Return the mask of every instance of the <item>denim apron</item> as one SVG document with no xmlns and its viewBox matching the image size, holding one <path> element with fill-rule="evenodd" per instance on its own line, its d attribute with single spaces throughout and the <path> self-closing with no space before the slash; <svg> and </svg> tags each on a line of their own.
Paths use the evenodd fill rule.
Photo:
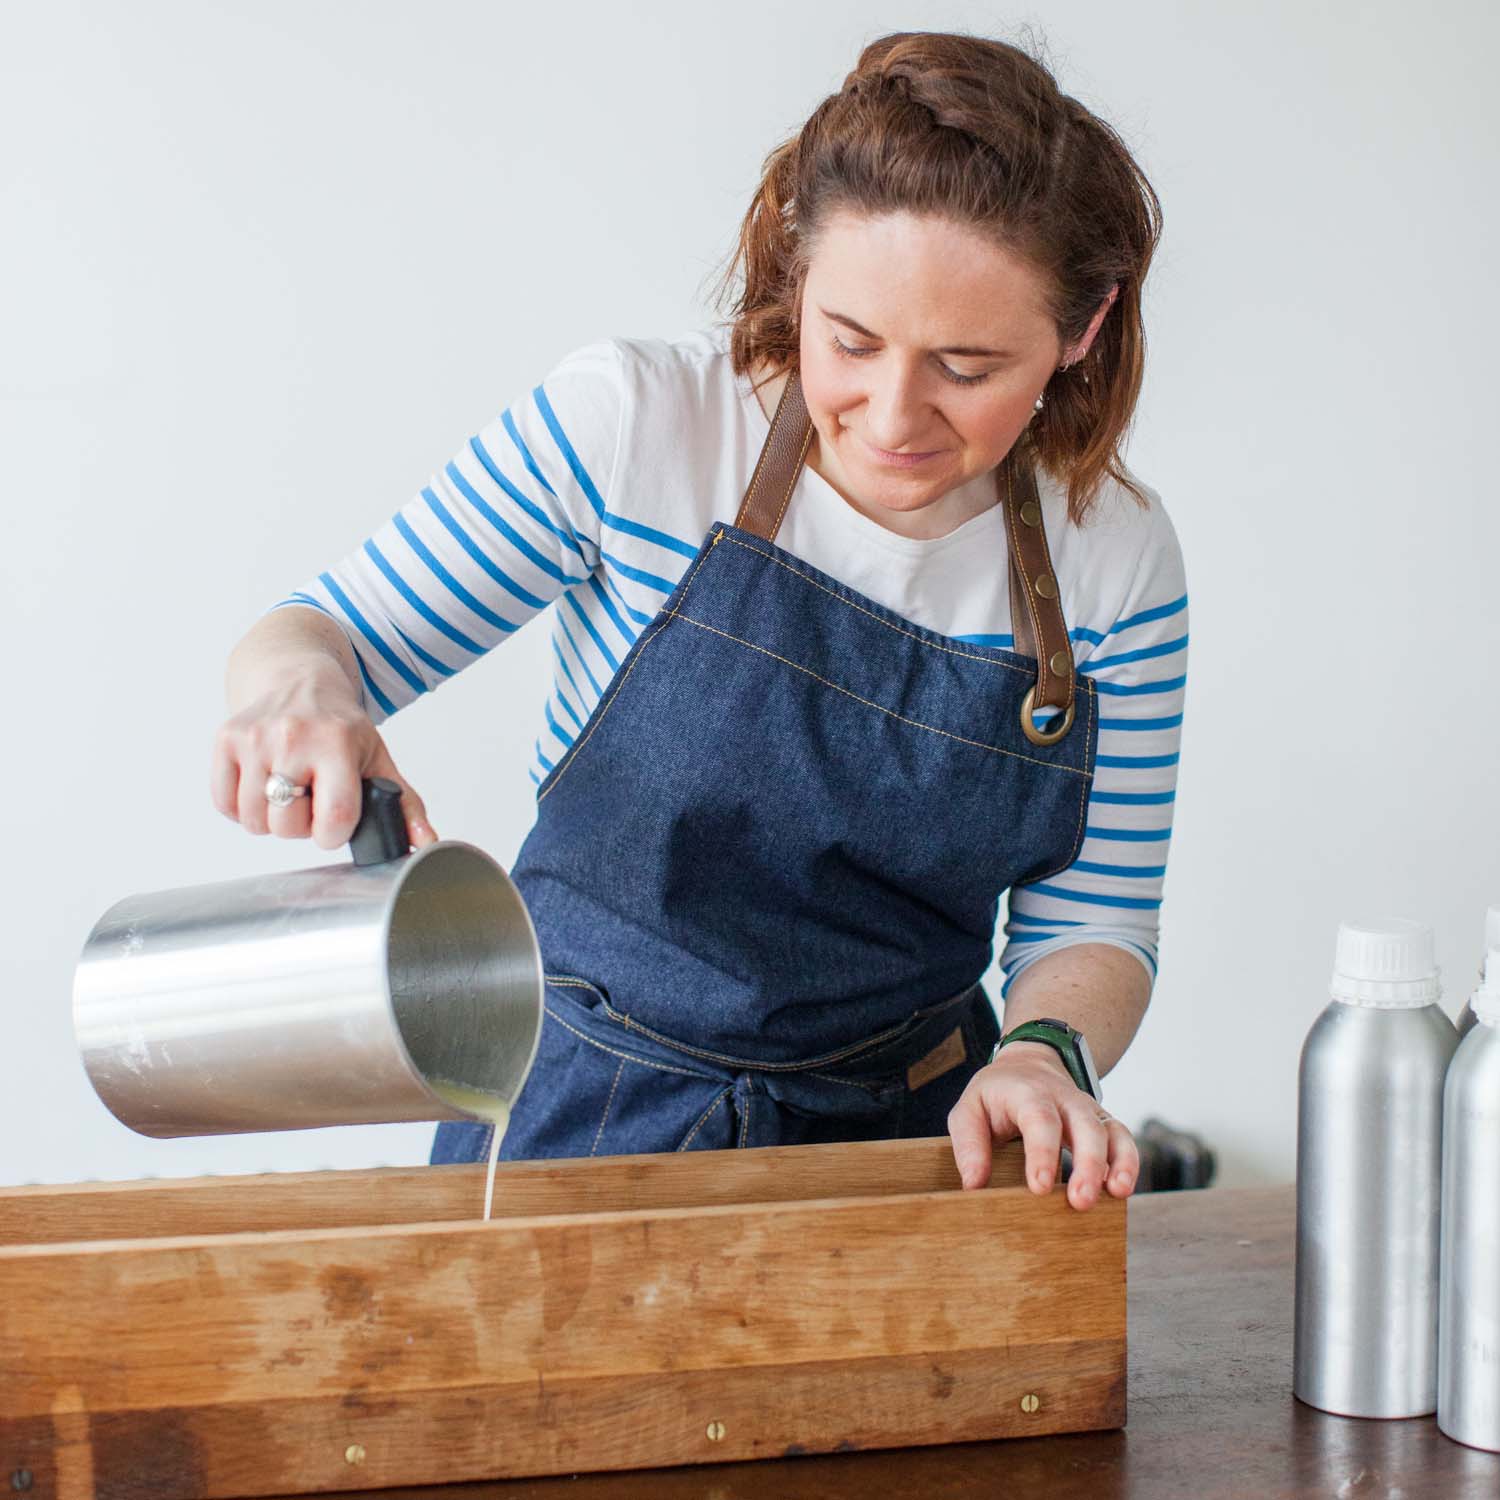
<svg viewBox="0 0 1500 1500">
<path fill-rule="evenodd" d="M 999 1036 L 994 1010 L 979 981 L 990 963 L 1001 894 L 1066 868 L 1080 849 L 1098 736 L 1094 686 L 1074 671 L 1030 471 L 1008 461 L 996 472 L 1007 521 L 1016 638 L 1032 655 L 965 643 L 915 624 L 775 545 L 775 537 L 813 433 L 796 374 L 788 380 L 736 524 L 714 523 L 668 602 L 638 637 L 574 743 L 538 788 L 538 816 L 512 871 L 536 927 L 547 979 L 539 1048 L 502 1144 L 501 1159 L 584 1156 L 944 1134 L 949 1111 Z M 483 1160 L 492 1126 L 447 1122 L 437 1127 L 433 1162 Z M 1058 710 L 1051 732 L 1037 732 L 1036 706 Z"/>
</svg>

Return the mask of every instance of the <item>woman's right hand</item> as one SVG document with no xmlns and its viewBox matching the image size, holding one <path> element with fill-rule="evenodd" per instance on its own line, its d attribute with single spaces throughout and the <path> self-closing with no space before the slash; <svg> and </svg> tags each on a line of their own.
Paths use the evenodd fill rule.
<svg viewBox="0 0 1500 1500">
<path fill-rule="evenodd" d="M 217 810 L 253 834 L 312 839 L 321 848 L 333 850 L 350 840 L 362 806 L 362 779 L 379 775 L 400 784 L 411 846 L 419 848 L 436 840 L 421 799 L 397 770 L 382 737 L 359 704 L 341 670 L 287 673 L 225 722 L 216 735 L 212 754 L 211 797 Z M 283 808 L 271 805 L 265 798 L 266 780 L 275 771 L 309 791 Z"/>
</svg>

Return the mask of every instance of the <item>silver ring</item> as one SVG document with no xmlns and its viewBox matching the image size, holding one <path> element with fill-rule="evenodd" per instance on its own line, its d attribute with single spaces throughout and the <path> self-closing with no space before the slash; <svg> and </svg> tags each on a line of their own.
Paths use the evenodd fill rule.
<svg viewBox="0 0 1500 1500">
<path fill-rule="evenodd" d="M 306 786 L 293 783 L 290 779 L 278 772 L 271 772 L 265 784 L 264 795 L 267 802 L 276 807 L 286 807 L 299 797 L 306 795 L 308 790 Z"/>
</svg>

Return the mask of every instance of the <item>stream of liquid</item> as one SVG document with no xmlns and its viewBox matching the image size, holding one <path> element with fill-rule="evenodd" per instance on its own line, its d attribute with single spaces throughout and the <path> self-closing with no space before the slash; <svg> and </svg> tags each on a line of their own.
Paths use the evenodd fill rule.
<svg viewBox="0 0 1500 1500">
<path fill-rule="evenodd" d="M 432 1080 L 432 1088 L 447 1102 L 490 1123 L 492 1132 L 486 1178 L 483 1211 L 483 1220 L 491 1219 L 494 1185 L 499 1152 L 510 1118 L 510 1107 L 507 1101 L 497 1096 L 443 1080 Z"/>
</svg>

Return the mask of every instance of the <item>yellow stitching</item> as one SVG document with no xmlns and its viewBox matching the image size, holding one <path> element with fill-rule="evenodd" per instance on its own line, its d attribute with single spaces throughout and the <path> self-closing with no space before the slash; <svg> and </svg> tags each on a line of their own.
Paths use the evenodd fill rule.
<svg viewBox="0 0 1500 1500">
<path fill-rule="evenodd" d="M 1037 759 L 1012 750 L 971 739 L 907 717 L 862 697 L 801 665 L 763 647 L 730 634 L 693 618 L 674 611 L 674 616 L 688 623 L 775 659 L 809 676 L 826 686 L 899 721 L 980 749 L 1010 757 L 1045 768 L 1085 777 L 1089 774 L 1072 767 Z"/>
<path fill-rule="evenodd" d="M 590 1156 L 596 1155 L 598 1146 L 610 1111 L 617 1087 L 625 1065 L 623 1057 L 618 1066 L 600 1123 L 591 1147 Z"/>
<path fill-rule="evenodd" d="M 741 1149 L 745 1147 L 748 1134 L 749 1114 L 750 1112 L 748 1106 L 742 1110 L 740 1131 L 738 1145 Z"/>
<path fill-rule="evenodd" d="M 555 1010 L 547 1006 L 547 1013 L 568 1031 L 588 1044 L 632 1063 L 681 1076 L 717 1081 L 712 1076 L 685 1069 L 674 1068 L 628 1054 L 599 1041 L 578 1030 L 561 1017 Z"/>
<path fill-rule="evenodd" d="M 771 537 L 767 540 L 772 540 L 778 532 L 791 497 L 806 460 L 806 455 L 810 448 L 813 435 L 813 429 L 810 420 L 797 459 L 793 467 L 790 481 L 784 494 L 771 528 Z"/>
<path fill-rule="evenodd" d="M 913 639 L 920 645 L 965 659 L 1013 671 L 1029 678 L 1032 674 L 1026 669 L 1007 662 L 999 662 L 976 653 L 926 640 L 914 632 L 892 623 L 860 605 L 847 599 L 783 561 L 737 538 L 726 536 L 726 539 L 785 569 L 810 586 L 820 589 L 841 604 L 867 616 L 896 633 Z"/>
<path fill-rule="evenodd" d="M 724 1088 L 702 1114 L 687 1136 L 679 1144 L 676 1150 L 681 1151 L 686 1150 L 701 1128 L 728 1096 L 733 1086 Z"/>
<path fill-rule="evenodd" d="M 597 715 L 587 734 L 576 741 L 556 768 L 548 785 L 538 793 L 537 805 L 549 795 L 599 727 L 616 697 L 650 645 L 670 623 L 677 613 L 673 610 L 651 633 L 640 642 L 640 648 L 627 671 L 618 677 L 607 697 L 596 710 Z M 700 556 L 683 590 L 684 601 L 702 566 L 712 551 L 712 546 L 700 549 Z"/>
</svg>

